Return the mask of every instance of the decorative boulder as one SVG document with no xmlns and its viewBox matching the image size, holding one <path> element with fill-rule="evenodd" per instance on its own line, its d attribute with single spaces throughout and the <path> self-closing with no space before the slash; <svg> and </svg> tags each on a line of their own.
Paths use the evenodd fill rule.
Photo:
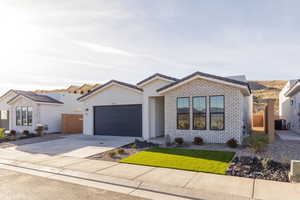
<svg viewBox="0 0 300 200">
<path fill-rule="evenodd" d="M 299 183 L 300 181 L 300 160 L 291 160 L 291 169 L 289 174 L 289 178 L 291 182 Z"/>
</svg>

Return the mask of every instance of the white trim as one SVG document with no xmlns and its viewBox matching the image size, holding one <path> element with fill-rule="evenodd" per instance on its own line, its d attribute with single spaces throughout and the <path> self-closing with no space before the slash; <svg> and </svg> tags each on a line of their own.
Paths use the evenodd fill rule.
<svg viewBox="0 0 300 200">
<path fill-rule="evenodd" d="M 143 87 L 148 84 L 156 80 L 161 80 L 169 82 L 176 82 L 173 80 L 169 80 L 171 79 L 164 78 L 158 75 L 156 75 L 156 76 L 140 84 L 136 84 L 140 87 Z"/>
<path fill-rule="evenodd" d="M 4 94 L 4 95 L 0 97 L 0 101 L 1 100 L 7 96 L 11 94 L 16 94 L 17 96 L 16 92 L 12 91 L 14 90 L 10 90 L 5 93 L 7 94 Z"/>
<path fill-rule="evenodd" d="M 111 83 L 105 86 L 103 86 L 105 87 L 99 86 L 103 88 L 101 88 L 94 92 L 93 92 L 90 94 L 78 100 L 81 102 L 87 99 L 88 98 L 93 96 L 106 89 L 107 89 L 112 86 L 118 86 L 122 88 L 131 90 L 137 93 L 142 94 L 143 92 L 137 89 L 136 89 L 126 86 L 123 85 L 115 82 L 111 82 Z"/>
<path fill-rule="evenodd" d="M 175 85 L 165 89 L 158 92 L 159 94 L 163 94 L 169 91 L 178 87 L 187 83 L 196 79 L 203 79 L 214 82 L 220 83 L 222 84 L 231 86 L 236 87 L 242 89 L 246 89 L 247 92 L 245 93 L 248 95 L 250 95 L 250 93 L 247 86 L 244 86 L 232 83 L 225 81 L 220 80 L 199 75 L 196 75 L 192 77 Z"/>
<path fill-rule="evenodd" d="M 296 83 L 293 87 L 288 90 L 289 91 L 284 94 L 286 97 L 287 97 L 291 96 L 289 95 L 294 96 L 290 94 L 292 94 L 297 87 L 300 87 L 300 82 Z"/>
<path fill-rule="evenodd" d="M 14 100 L 10 102 L 8 102 L 6 103 L 10 105 L 21 98 L 25 98 L 25 99 L 30 101 L 36 104 L 51 105 L 63 105 L 65 104 L 53 103 L 41 102 L 35 101 L 25 96 L 21 95 L 15 95 L 19 97 L 15 97 L 17 98 L 13 97 L 14 98 L 15 98 Z"/>
</svg>

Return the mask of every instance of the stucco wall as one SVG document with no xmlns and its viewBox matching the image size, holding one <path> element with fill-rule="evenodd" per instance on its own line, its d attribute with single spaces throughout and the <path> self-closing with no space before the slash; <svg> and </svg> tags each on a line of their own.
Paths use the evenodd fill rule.
<svg viewBox="0 0 300 200">
<path fill-rule="evenodd" d="M 62 105 L 39 105 L 39 119 L 37 123 L 40 124 L 46 125 L 48 126 L 48 130 L 45 132 L 49 132 L 51 133 L 56 132 L 60 132 L 61 130 L 61 126 L 62 114 L 65 113 L 64 106 Z"/>
<path fill-rule="evenodd" d="M 159 79 L 155 79 L 142 87 L 143 89 L 143 135 L 145 139 L 148 139 L 156 136 L 157 135 L 156 130 L 156 118 L 155 120 L 156 112 L 156 103 L 155 99 L 151 99 L 151 97 L 161 96 L 161 95 L 157 93 L 157 88 L 158 89 L 171 83 L 171 81 L 168 81 Z"/>
<path fill-rule="evenodd" d="M 292 97 L 294 103 L 292 104 L 294 105 L 291 105 L 290 117 L 289 117 L 291 125 L 291 129 L 295 131 L 296 132 L 300 133 L 300 121 L 299 123 L 300 117 L 299 115 L 300 111 L 300 92 L 299 92 Z"/>
<path fill-rule="evenodd" d="M 197 79 L 170 91 L 165 94 L 165 134 L 169 134 L 173 139 L 176 137 L 182 137 L 186 140 L 192 141 L 195 136 L 201 136 L 206 143 L 224 143 L 230 139 L 234 138 L 240 143 L 242 142 L 243 128 L 243 100 L 243 96 L 239 89 L 208 81 L 200 79 Z M 215 131 L 209 129 L 209 117 L 207 114 L 207 130 L 192 130 L 192 115 L 190 117 L 190 130 L 178 130 L 176 124 L 177 123 L 176 116 L 176 101 L 177 97 L 207 96 L 207 101 L 209 101 L 208 97 L 214 95 L 225 95 L 225 130 Z M 192 114 L 192 110 L 192 106 L 190 106 L 190 113 Z M 207 106 L 207 113 L 209 113 L 209 106 Z M 192 100 L 190 97 L 190 105 Z"/>
<path fill-rule="evenodd" d="M 122 87 L 115 85 L 112 86 L 90 97 L 84 101 L 83 100 L 82 105 L 84 116 L 83 127 L 83 131 L 85 135 L 92 135 L 94 134 L 93 125 L 93 106 L 111 105 L 115 105 L 138 104 L 142 104 L 143 100 L 143 98 L 142 93 L 140 93 L 128 88 Z"/>
<path fill-rule="evenodd" d="M 287 124 L 288 122 L 290 125 L 290 129 L 291 129 L 296 132 L 300 133 L 300 125 L 299 118 L 298 114 L 300 110 L 299 106 L 300 102 L 300 92 L 291 97 L 287 97 L 284 95 L 286 92 L 295 82 L 294 80 L 290 81 L 289 81 L 281 91 L 279 95 L 279 113 L 281 117 L 282 118 L 287 120 Z M 293 100 L 293 104 L 291 104 L 291 100 Z"/>
</svg>

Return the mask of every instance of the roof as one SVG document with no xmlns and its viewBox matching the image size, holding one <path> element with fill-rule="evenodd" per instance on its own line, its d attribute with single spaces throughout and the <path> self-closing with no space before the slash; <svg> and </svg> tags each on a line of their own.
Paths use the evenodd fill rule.
<svg viewBox="0 0 300 200">
<path fill-rule="evenodd" d="M 183 82 L 196 76 L 206 77 L 207 78 L 214 79 L 230 83 L 238 85 L 247 87 L 250 94 L 251 94 L 251 90 L 248 82 L 241 81 L 229 78 L 218 76 L 201 72 L 196 72 L 183 78 L 175 82 L 169 84 L 157 90 L 157 92 L 161 92 L 177 85 Z"/>
<path fill-rule="evenodd" d="M 300 79 L 299 79 L 295 81 L 291 86 L 285 93 L 284 95 L 287 96 L 291 96 L 297 92 L 300 91 Z"/>
<path fill-rule="evenodd" d="M 81 89 L 85 87 L 86 87 L 90 88 L 94 86 L 93 85 L 87 84 L 84 84 L 78 88 Z"/>
<path fill-rule="evenodd" d="M 86 94 L 85 94 L 77 99 L 78 100 L 80 100 L 104 88 L 111 84 L 115 83 L 116 84 L 127 87 L 133 89 L 138 90 L 136 91 L 142 92 L 143 90 L 134 85 L 128 83 L 122 82 L 116 80 L 112 80 L 92 90 Z"/>
<path fill-rule="evenodd" d="M 146 82 L 151 80 L 152 79 L 156 77 L 160 77 L 164 79 L 166 79 L 172 81 L 178 81 L 179 79 L 173 77 L 167 76 L 159 73 L 155 73 L 157 74 L 154 74 L 151 76 L 137 83 L 137 85 L 140 85 Z"/>
<path fill-rule="evenodd" d="M 22 96 L 31 100 L 37 103 L 42 103 L 59 104 L 63 104 L 63 102 L 61 102 L 53 98 L 46 95 L 42 95 L 38 94 L 35 93 L 30 91 L 12 90 L 12 91 L 16 93 L 16 96 L 9 100 L 7 103 L 9 103 L 13 101 L 19 97 Z"/>
</svg>

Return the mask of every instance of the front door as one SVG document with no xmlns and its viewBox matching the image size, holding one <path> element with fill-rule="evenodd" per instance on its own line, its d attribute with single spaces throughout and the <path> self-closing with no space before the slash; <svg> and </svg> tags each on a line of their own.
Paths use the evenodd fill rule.
<svg viewBox="0 0 300 200">
<path fill-rule="evenodd" d="M 0 128 L 4 128 L 8 130 L 9 128 L 9 111 L 5 110 L 1 110 L 0 113 Z"/>
</svg>

